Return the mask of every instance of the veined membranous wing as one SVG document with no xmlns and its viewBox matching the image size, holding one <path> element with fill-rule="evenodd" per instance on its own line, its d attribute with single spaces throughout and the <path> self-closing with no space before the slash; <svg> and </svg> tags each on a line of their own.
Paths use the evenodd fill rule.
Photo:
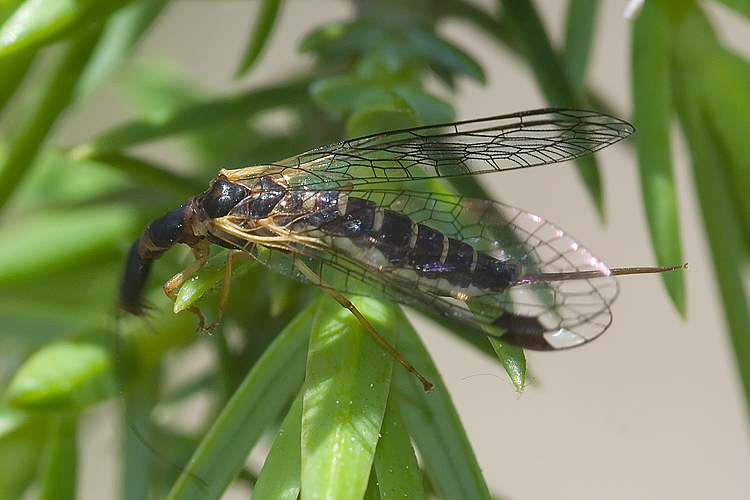
<svg viewBox="0 0 750 500">
<path fill-rule="evenodd" d="M 544 109 L 516 113 L 502 116 L 388 132 L 350 140 L 313 150 L 274 164 L 230 171 L 229 179 L 234 181 L 264 175 L 285 176 L 290 186 L 305 186 L 311 189 L 333 187 L 345 182 L 354 185 L 421 179 L 453 177 L 517 169 L 566 161 L 588 155 L 631 135 L 634 130 L 631 124 L 612 116 L 585 110 L 569 109 Z"/>
</svg>

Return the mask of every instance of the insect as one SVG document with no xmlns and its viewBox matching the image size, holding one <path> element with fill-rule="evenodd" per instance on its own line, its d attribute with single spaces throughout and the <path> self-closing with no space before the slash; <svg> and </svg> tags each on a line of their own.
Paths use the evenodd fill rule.
<svg viewBox="0 0 750 500">
<path fill-rule="evenodd" d="M 610 269 L 567 233 L 541 217 L 499 202 L 468 198 L 430 191 L 401 190 L 401 182 L 505 171 L 565 161 L 587 155 L 633 134 L 633 126 L 611 115 L 577 109 L 541 109 L 487 118 L 387 132 L 350 140 L 307 152 L 274 164 L 219 171 L 206 191 L 150 223 L 129 251 L 119 301 L 121 308 L 141 316 L 147 309 L 142 297 L 152 263 L 175 244 L 184 242 L 193 249 L 196 260 L 163 287 L 173 301 L 178 287 L 208 260 L 211 244 L 239 250 L 288 277 L 313 283 L 351 310 L 377 340 L 428 387 L 428 383 L 370 325 L 342 294 L 364 295 L 413 306 L 459 322 L 513 345 L 539 350 L 566 349 L 587 343 L 604 332 L 612 322 L 610 306 L 619 292 L 615 275 L 664 272 L 685 266 Z M 226 303 L 230 275 L 228 269 L 217 318 L 208 327 L 195 305 L 190 310 L 199 315 L 201 329 L 214 330 Z"/>
</svg>

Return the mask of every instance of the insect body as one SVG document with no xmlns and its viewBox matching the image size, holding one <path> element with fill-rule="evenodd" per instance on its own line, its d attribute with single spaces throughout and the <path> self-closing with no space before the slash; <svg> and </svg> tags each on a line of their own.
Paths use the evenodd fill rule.
<svg viewBox="0 0 750 500">
<path fill-rule="evenodd" d="M 537 350 L 564 349 L 586 343 L 605 331 L 611 322 L 610 305 L 619 291 L 614 275 L 665 271 L 678 268 L 643 268 L 609 269 L 568 234 L 538 216 L 501 203 L 437 193 L 394 189 L 394 182 L 478 174 L 559 162 L 586 155 L 631 135 L 634 127 L 618 118 L 589 111 L 569 109 L 544 109 L 476 120 L 383 133 L 328 146 L 273 164 L 219 172 L 208 190 L 151 223 L 130 249 L 119 304 L 136 315 L 145 312 L 141 296 L 153 261 L 178 242 L 193 247 L 197 260 L 165 285 L 168 296 L 176 298 L 175 289 L 207 260 L 210 243 L 243 251 L 282 274 L 320 286 L 345 306 L 347 301 L 338 292 L 365 295 L 411 305 L 452 319 L 513 344 Z"/>
</svg>

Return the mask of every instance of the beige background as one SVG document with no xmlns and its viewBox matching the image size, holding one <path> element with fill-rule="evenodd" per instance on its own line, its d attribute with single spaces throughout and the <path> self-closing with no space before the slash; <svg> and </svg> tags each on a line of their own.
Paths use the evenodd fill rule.
<svg viewBox="0 0 750 500">
<path fill-rule="evenodd" d="M 528 353 L 534 385 L 518 396 L 500 367 L 425 322 L 417 325 L 448 385 L 493 493 L 512 499 L 661 499 L 750 498 L 750 439 L 747 416 L 729 347 L 685 154 L 678 136 L 675 142 L 685 258 L 690 264 L 687 324 L 676 315 L 658 278 L 649 276 L 622 278 L 620 296 L 613 308 L 615 323 L 602 338 L 582 348 L 560 353 Z M 649 246 L 632 148 L 618 144 L 600 155 L 609 223 L 602 228 L 571 165 L 559 165 L 489 176 L 485 180 L 499 198 L 551 220 L 578 238 L 609 266 L 653 265 L 654 258 Z M 196 81 L 210 89 L 231 90 L 240 84 L 231 80 L 258 3 L 227 1 L 175 3 L 141 49 L 140 56 L 176 58 Z M 464 80 L 456 102 L 460 119 L 541 107 L 545 104 L 527 70 L 488 39 L 455 23 L 443 30 L 456 43 L 482 60 L 490 81 L 486 88 Z M 349 5 L 342 1 L 289 0 L 269 49 L 245 86 L 276 81 L 313 61 L 295 51 L 301 36 L 324 21 L 346 19 Z M 608 95 L 624 118 L 630 115 L 629 72 L 629 24 L 621 17 L 626 1 L 603 1 L 591 77 L 596 89 Z M 101 468 L 100 452 L 113 459 L 95 478 L 85 476 L 83 498 L 104 498 L 115 489 L 114 431 L 101 412 L 90 417 L 94 430 L 87 432 L 84 459 Z M 750 30 L 726 12 L 711 10 L 712 17 L 725 27 L 724 35 L 736 49 L 750 57 Z M 552 34 L 559 38 L 566 2 L 538 1 Z M 112 113 L 89 110 L 72 119 L 99 128 L 97 121 L 111 121 Z M 108 107 L 115 105 L 107 91 L 97 98 Z M 244 498 L 243 492 L 228 493 L 227 498 Z"/>
</svg>

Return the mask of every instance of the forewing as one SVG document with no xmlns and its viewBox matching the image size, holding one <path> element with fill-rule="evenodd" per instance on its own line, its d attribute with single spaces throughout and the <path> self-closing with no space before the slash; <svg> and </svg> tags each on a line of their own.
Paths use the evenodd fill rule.
<svg viewBox="0 0 750 500">
<path fill-rule="evenodd" d="M 528 111 L 481 119 L 388 132 L 346 141 L 302 154 L 263 168 L 266 173 L 284 175 L 292 186 L 304 185 L 316 189 L 330 188 L 345 183 L 360 184 L 459 176 L 516 169 L 565 161 L 587 155 L 631 135 L 634 130 L 630 124 L 610 115 L 584 110 L 555 108 Z M 233 179 L 257 175 L 257 166 L 233 171 Z"/>
<path fill-rule="evenodd" d="M 320 277 L 319 286 L 329 286 L 344 293 L 364 295 L 409 305 L 461 322 L 477 330 L 496 335 L 505 335 L 505 340 L 527 347 L 541 349 L 562 349 L 588 342 L 603 332 L 611 322 L 610 305 L 617 295 L 617 283 L 604 265 L 567 233 L 542 218 L 514 207 L 497 202 L 464 198 L 433 193 L 375 190 L 355 190 L 347 195 L 372 201 L 385 209 L 405 214 L 415 222 L 424 224 L 497 259 L 522 265 L 524 276 L 535 277 L 534 282 L 520 282 L 501 293 L 474 288 L 453 288 L 444 280 L 440 283 L 403 265 L 393 265 L 378 251 L 360 251 L 344 237 L 326 235 L 325 228 L 310 228 L 304 231 L 289 232 L 284 228 L 277 228 L 278 239 L 271 242 L 248 233 L 240 220 L 218 219 L 218 237 L 231 242 L 241 238 L 265 245 L 251 250 L 256 258 L 278 272 L 297 280 L 308 281 L 295 266 L 293 259 L 300 259 Z M 566 277 L 570 279 L 539 280 L 543 276 Z"/>
</svg>

